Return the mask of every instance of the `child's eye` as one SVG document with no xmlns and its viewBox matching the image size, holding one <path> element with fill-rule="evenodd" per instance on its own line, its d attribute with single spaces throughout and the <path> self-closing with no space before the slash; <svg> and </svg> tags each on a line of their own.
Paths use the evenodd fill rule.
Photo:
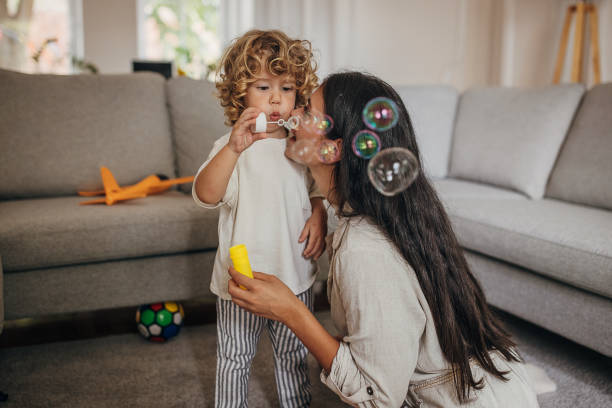
<svg viewBox="0 0 612 408">
<path fill-rule="evenodd" d="M 259 90 L 260 90 L 264 91 L 269 89 L 269 87 L 267 86 L 262 85 L 255 87 Z"/>
<path fill-rule="evenodd" d="M 284 89 L 283 90 L 287 92 L 293 91 L 295 89 L 291 86 L 286 86 L 282 88 Z"/>
</svg>

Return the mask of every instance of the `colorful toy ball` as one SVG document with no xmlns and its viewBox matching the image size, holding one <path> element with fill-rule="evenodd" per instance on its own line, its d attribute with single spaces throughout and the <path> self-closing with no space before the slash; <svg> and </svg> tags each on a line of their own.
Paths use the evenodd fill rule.
<svg viewBox="0 0 612 408">
<path fill-rule="evenodd" d="M 182 305 L 175 302 L 160 303 L 141 305 L 136 312 L 136 321 L 138 330 L 143 337 L 148 340 L 154 342 L 164 342 L 178 334 L 183 323 L 184 315 L 184 311 Z"/>
</svg>

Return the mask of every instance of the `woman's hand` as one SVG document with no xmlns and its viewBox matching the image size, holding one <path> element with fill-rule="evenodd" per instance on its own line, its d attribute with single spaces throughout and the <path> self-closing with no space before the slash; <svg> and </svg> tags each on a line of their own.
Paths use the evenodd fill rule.
<svg viewBox="0 0 612 408">
<path fill-rule="evenodd" d="M 231 278 L 228 283 L 228 289 L 234 303 L 250 312 L 262 317 L 279 321 L 286 325 L 302 342 L 314 356 L 328 373 L 339 347 L 339 342 L 330 335 L 306 306 L 294 295 L 292 291 L 275 276 L 253 271 L 252 279 L 237 272 L 234 268 L 230 266 L 229 271 Z M 241 289 L 238 285 L 243 285 L 246 289 Z"/>
<path fill-rule="evenodd" d="M 266 132 L 258 133 L 254 133 L 250 130 L 256 123 L 256 119 L 261 110 L 251 107 L 244 110 L 234 125 L 229 139 L 228 146 L 231 150 L 237 154 L 241 153 L 254 143 L 255 141 L 266 138 L 267 134 Z"/>
<path fill-rule="evenodd" d="M 286 285 L 275 276 L 263 273 L 253 271 L 253 279 L 241 274 L 230 266 L 229 271 L 231 278 L 228 283 L 228 290 L 234 303 L 252 313 L 262 317 L 282 322 L 286 324 L 294 312 L 298 311 L 301 302 Z M 239 287 L 239 285 L 245 286 L 246 290 Z"/>
</svg>

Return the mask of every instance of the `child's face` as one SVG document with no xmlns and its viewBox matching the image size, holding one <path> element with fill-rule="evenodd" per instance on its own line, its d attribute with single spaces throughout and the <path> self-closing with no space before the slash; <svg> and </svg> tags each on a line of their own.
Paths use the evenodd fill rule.
<svg viewBox="0 0 612 408">
<path fill-rule="evenodd" d="M 247 93 L 245 99 L 247 107 L 254 107 L 259 109 L 266 114 L 268 121 L 277 121 L 281 118 L 287 120 L 295 106 L 296 98 L 296 91 L 295 80 L 291 77 L 287 75 L 281 76 L 276 76 L 272 75 L 264 69 L 260 74 L 256 76 L 256 81 L 247 88 Z M 266 132 L 272 137 L 286 137 L 286 132 L 284 128 L 275 124 L 268 124 Z"/>
</svg>

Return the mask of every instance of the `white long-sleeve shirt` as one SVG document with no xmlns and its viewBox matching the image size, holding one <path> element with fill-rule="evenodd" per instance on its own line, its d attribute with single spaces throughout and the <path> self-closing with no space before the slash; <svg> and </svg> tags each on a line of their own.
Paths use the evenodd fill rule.
<svg viewBox="0 0 612 408">
<path fill-rule="evenodd" d="M 341 218 L 328 249 L 331 253 L 327 291 L 333 322 L 343 338 L 329 372 L 321 371 L 321 380 L 345 402 L 356 407 L 400 407 L 459 406 L 455 391 L 451 367 L 441 350 L 432 314 L 414 271 L 380 229 L 365 217 Z M 510 381 L 505 383 L 472 363 L 472 368 L 476 381 L 485 376 L 485 389 L 472 391 L 473 401 L 461 407 L 539 407 L 522 363 L 509 363 L 493 351 L 491 355 L 498 369 L 510 371 Z"/>
<path fill-rule="evenodd" d="M 220 208 L 218 230 L 219 242 L 214 264 L 210 288 L 213 293 L 226 300 L 232 299 L 228 292 L 228 269 L 231 264 L 229 247 L 245 243 L 252 269 L 275 275 L 296 294 L 306 291 L 314 282 L 317 270 L 316 263 L 302 255 L 306 242 L 298 243 L 299 236 L 312 211 L 309 197 L 321 197 L 306 167 L 292 162 L 284 154 L 287 139 L 268 138 L 257 141 L 241 154 L 231 175 L 225 194 L 220 202 L 212 205 L 202 202 L 195 193 L 195 182 L 192 192 L 195 202 L 205 208 Z M 199 169 L 198 174 L 229 141 L 229 133 L 216 141 L 207 159 Z"/>
</svg>

